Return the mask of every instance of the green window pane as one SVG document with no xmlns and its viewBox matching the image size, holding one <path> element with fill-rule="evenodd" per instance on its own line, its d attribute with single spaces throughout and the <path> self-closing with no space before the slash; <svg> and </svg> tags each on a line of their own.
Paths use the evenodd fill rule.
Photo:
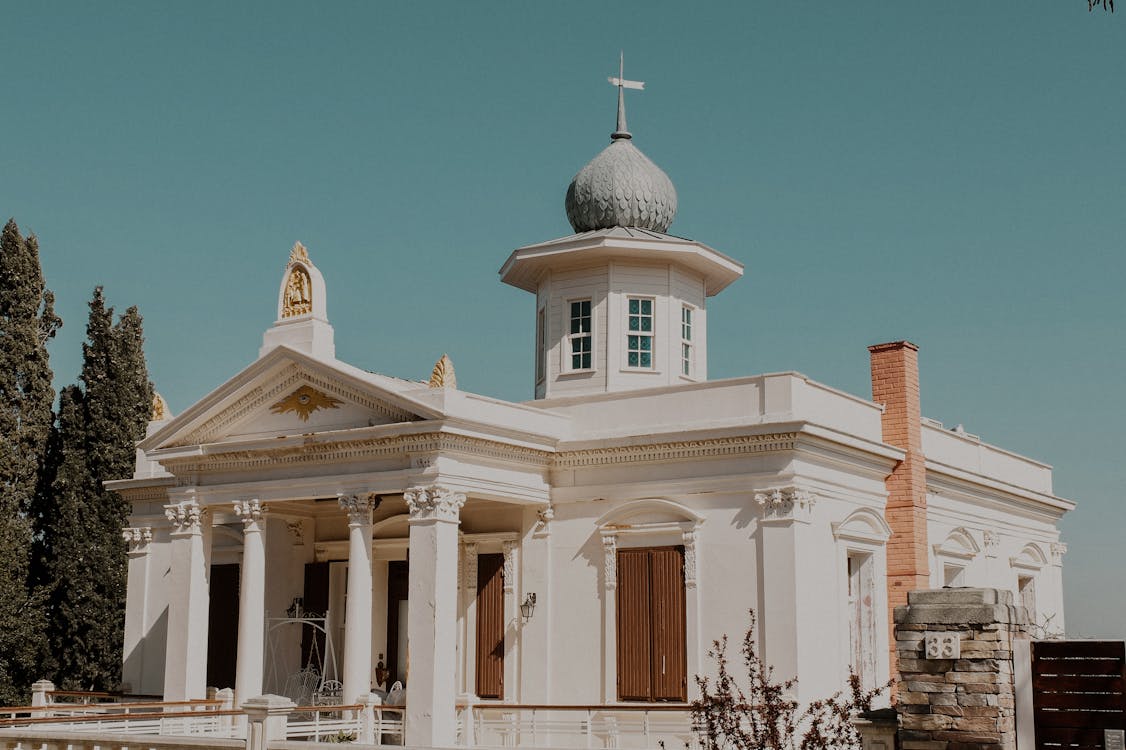
<svg viewBox="0 0 1126 750">
<path fill-rule="evenodd" d="M 582 355 L 582 367 L 585 369 L 590 369 L 592 365 L 591 360 L 591 353 L 587 353 Z"/>
<path fill-rule="evenodd" d="M 570 331 L 572 334 L 579 333 L 581 324 L 579 319 L 573 317 L 571 320 Z"/>
<path fill-rule="evenodd" d="M 641 321 L 641 331 L 648 332 L 652 330 L 652 319 L 648 317 L 642 317 L 640 323 Z"/>
<path fill-rule="evenodd" d="M 646 336 L 644 337 L 640 337 L 640 350 L 646 352 L 651 350 L 651 337 Z"/>
<path fill-rule="evenodd" d="M 647 352 L 642 352 L 640 356 L 641 367 L 647 368 L 651 367 L 651 355 Z"/>
<path fill-rule="evenodd" d="M 652 315 L 652 300 L 640 300 L 641 312 L 644 315 Z"/>
<path fill-rule="evenodd" d="M 638 353 L 634 352 L 630 352 L 628 355 L 628 365 L 631 367 L 638 367 Z"/>
<path fill-rule="evenodd" d="M 629 314 L 637 314 L 639 311 L 640 300 L 634 299 L 629 299 Z"/>
<path fill-rule="evenodd" d="M 637 350 L 639 345 L 638 344 L 640 337 L 636 336 L 628 336 L 628 349 L 633 350 Z"/>
<path fill-rule="evenodd" d="M 589 300 L 580 302 L 581 314 L 584 316 L 589 317 L 591 312 L 591 302 Z"/>
<path fill-rule="evenodd" d="M 581 319 L 581 333 L 591 333 L 591 319 L 589 316 Z"/>
<path fill-rule="evenodd" d="M 572 355 L 572 369 L 579 369 L 581 366 L 581 355 Z"/>
</svg>

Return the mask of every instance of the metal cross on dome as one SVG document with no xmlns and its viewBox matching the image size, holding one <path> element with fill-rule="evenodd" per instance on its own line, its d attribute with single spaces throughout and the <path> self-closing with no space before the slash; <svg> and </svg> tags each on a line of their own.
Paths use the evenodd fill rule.
<svg viewBox="0 0 1126 750">
<path fill-rule="evenodd" d="M 624 89 L 644 90 L 644 82 L 624 79 L 624 51 L 620 55 L 619 76 L 607 78 L 610 83 L 618 88 L 617 127 L 611 138 L 616 139 L 622 138 L 627 139 L 632 137 L 627 128 L 624 101 Z"/>
</svg>

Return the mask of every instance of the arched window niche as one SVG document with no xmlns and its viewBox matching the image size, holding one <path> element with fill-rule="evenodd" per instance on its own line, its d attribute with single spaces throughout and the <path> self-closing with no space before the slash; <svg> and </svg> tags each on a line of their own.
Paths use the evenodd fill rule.
<svg viewBox="0 0 1126 750">
<path fill-rule="evenodd" d="M 661 498 L 650 498 L 627 502 L 612 509 L 598 519 L 595 526 L 603 551 L 603 640 L 606 655 L 603 668 L 603 701 L 692 700 L 697 688 L 690 676 L 700 673 L 701 663 L 699 587 L 699 530 L 704 518 L 680 503 Z M 675 696 L 662 686 L 657 698 L 642 696 L 643 691 L 635 691 L 623 686 L 631 684 L 630 675 L 623 674 L 623 680 L 619 681 L 620 660 L 617 646 L 620 617 L 630 618 L 621 623 L 625 627 L 638 613 L 619 609 L 619 555 L 626 550 L 631 566 L 626 575 L 632 575 L 635 568 L 631 565 L 645 549 L 663 557 L 656 564 L 667 567 L 669 559 L 682 555 L 683 590 L 670 592 L 675 608 L 678 598 L 683 597 L 684 647 L 683 664 L 676 664 L 676 680 L 684 682 L 680 696 Z M 665 599 L 650 601 L 650 606 L 666 607 Z M 661 611 L 662 616 L 679 616 L 679 612 Z"/>
<path fill-rule="evenodd" d="M 970 531 L 962 527 L 957 527 L 949 532 L 941 543 L 933 545 L 935 571 L 931 581 L 937 586 L 956 587 L 972 585 L 982 583 L 967 572 L 973 560 L 980 554 L 981 548 Z"/>
<path fill-rule="evenodd" d="M 1049 559 L 1040 546 L 1034 543 L 1026 543 L 1017 554 L 1010 558 L 1010 565 L 1015 575 L 1015 584 L 1014 589 L 1017 599 L 1017 604 L 1025 608 L 1029 622 L 1035 625 L 1040 625 L 1041 618 L 1037 602 L 1037 589 L 1040 583 L 1042 569 L 1047 565 Z"/>
<path fill-rule="evenodd" d="M 848 662 L 866 688 L 871 689 L 882 682 L 888 671 L 888 649 L 881 646 L 881 634 L 886 633 L 887 612 L 886 572 L 886 558 L 885 545 L 892 532 L 882 515 L 869 508 L 854 509 L 844 520 L 830 524 L 836 544 L 840 598 L 838 608 L 844 621 L 839 629 L 841 635 L 840 652 L 849 655 Z"/>
</svg>

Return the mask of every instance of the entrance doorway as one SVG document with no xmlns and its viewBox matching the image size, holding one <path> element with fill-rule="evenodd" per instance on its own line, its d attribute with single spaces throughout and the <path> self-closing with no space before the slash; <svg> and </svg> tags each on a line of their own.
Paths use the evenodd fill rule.
<svg viewBox="0 0 1126 750">
<path fill-rule="evenodd" d="M 408 623 L 408 594 L 409 566 L 407 561 L 390 561 L 388 565 L 387 597 L 387 652 L 388 686 L 399 680 L 406 686 L 409 669 L 409 654 L 407 633 Z"/>
<path fill-rule="evenodd" d="M 239 609 L 240 564 L 223 564 L 210 567 L 208 642 L 206 674 L 207 685 L 222 687 L 234 687 L 237 654 L 237 638 Z"/>
</svg>

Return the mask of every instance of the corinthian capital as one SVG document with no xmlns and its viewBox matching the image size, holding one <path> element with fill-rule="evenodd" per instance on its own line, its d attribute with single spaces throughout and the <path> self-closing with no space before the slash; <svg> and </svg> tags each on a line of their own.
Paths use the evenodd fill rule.
<svg viewBox="0 0 1126 750">
<path fill-rule="evenodd" d="M 372 513 L 379 505 L 382 499 L 375 492 L 355 495 L 343 495 L 339 497 L 340 507 L 348 514 L 350 525 L 370 525 L 372 521 Z"/>
<path fill-rule="evenodd" d="M 466 495 L 435 484 L 434 486 L 410 489 L 403 493 L 406 500 L 412 521 L 423 520 L 431 520 L 458 521 L 460 511 L 466 500 Z"/>
<path fill-rule="evenodd" d="M 234 501 L 234 513 L 244 522 L 244 528 L 248 528 L 262 520 L 265 508 L 258 499 L 252 499 L 248 500 Z"/>
<path fill-rule="evenodd" d="M 165 506 L 165 516 L 173 525 L 173 533 L 200 533 L 203 510 L 195 500 L 189 500 L 179 503 Z"/>
<path fill-rule="evenodd" d="M 152 538 L 152 532 L 151 527 L 127 527 L 123 529 L 122 535 L 127 545 L 129 555 L 136 553 L 148 552 L 148 545 Z"/>
<path fill-rule="evenodd" d="M 764 510 L 764 519 L 771 520 L 789 520 L 808 521 L 816 501 L 815 496 L 808 491 L 794 487 L 770 489 L 755 494 L 754 501 Z"/>
</svg>

